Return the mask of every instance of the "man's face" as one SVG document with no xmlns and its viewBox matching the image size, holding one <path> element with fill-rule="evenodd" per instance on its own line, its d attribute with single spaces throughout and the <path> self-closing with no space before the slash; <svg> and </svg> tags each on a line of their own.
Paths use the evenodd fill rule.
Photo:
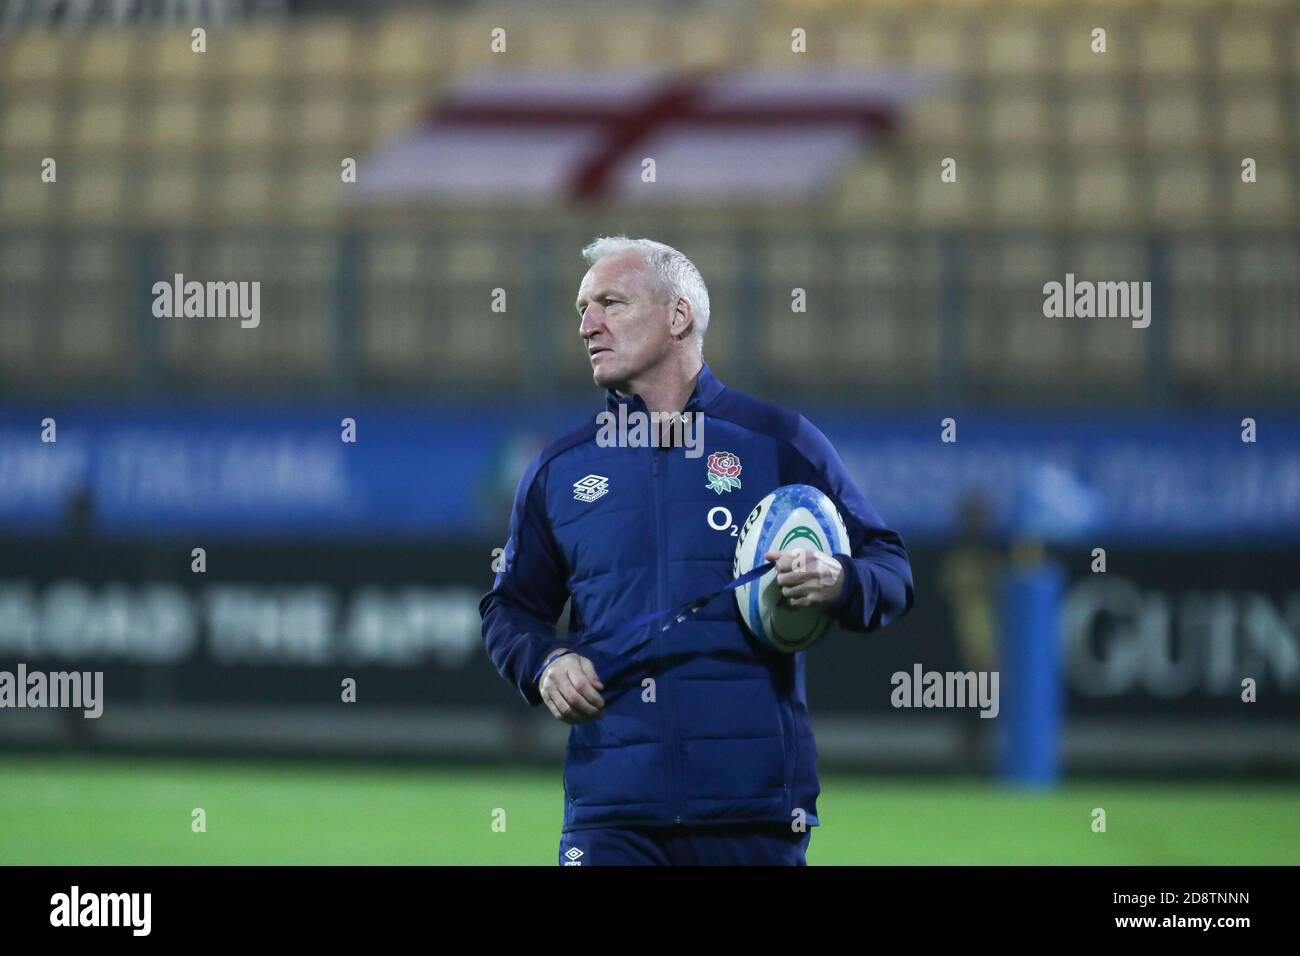
<svg viewBox="0 0 1300 956">
<path fill-rule="evenodd" d="M 670 329 L 670 311 L 654 274 L 637 250 L 599 260 L 586 274 L 581 284 L 576 305 L 581 318 L 580 333 L 589 354 L 595 384 L 604 388 L 618 388 L 627 384 L 658 363 L 668 353 L 672 340 Z"/>
</svg>

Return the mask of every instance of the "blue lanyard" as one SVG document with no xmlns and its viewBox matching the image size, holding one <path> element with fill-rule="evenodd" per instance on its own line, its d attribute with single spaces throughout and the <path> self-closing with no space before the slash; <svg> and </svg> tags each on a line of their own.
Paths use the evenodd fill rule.
<svg viewBox="0 0 1300 956">
<path fill-rule="evenodd" d="M 757 567 L 708 594 L 695 598 L 667 611 L 655 611 L 640 615 L 615 627 L 596 630 L 565 642 L 570 651 L 579 653 L 591 659 L 606 690 L 601 694 L 608 700 L 611 688 L 631 670 L 645 666 L 636 656 L 660 634 L 691 618 L 720 595 L 736 589 L 760 578 L 772 568 L 773 564 L 769 562 Z M 628 647 L 620 648 L 616 659 L 609 658 L 598 645 L 605 645 L 641 629 L 646 629 L 645 637 Z M 534 684 L 553 658 L 548 657 L 534 678 Z"/>
</svg>

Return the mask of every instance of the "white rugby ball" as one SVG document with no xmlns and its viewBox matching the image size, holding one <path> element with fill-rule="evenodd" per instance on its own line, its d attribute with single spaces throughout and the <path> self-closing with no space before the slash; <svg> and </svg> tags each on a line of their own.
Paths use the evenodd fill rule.
<svg viewBox="0 0 1300 956">
<path fill-rule="evenodd" d="M 738 577 L 766 563 L 763 556 L 770 551 L 799 547 L 821 551 L 829 555 L 851 553 L 847 530 L 833 502 L 821 491 L 809 485 L 795 484 L 780 487 L 760 501 L 751 512 L 739 532 L 732 575 Z M 824 634 L 832 620 L 823 608 L 790 608 L 783 603 L 780 585 L 776 581 L 777 572 L 774 567 L 757 580 L 736 589 L 734 593 L 741 618 L 750 632 L 759 640 L 780 651 L 791 653 L 804 649 Z"/>
</svg>

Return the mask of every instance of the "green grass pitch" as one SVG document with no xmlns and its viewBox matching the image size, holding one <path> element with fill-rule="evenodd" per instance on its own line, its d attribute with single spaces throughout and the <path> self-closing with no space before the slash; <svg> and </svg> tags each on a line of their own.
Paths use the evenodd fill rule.
<svg viewBox="0 0 1300 956">
<path fill-rule="evenodd" d="M 397 768 L 358 764 L 287 764 L 0 755 L 0 864 L 102 865 L 173 864 L 402 864 L 555 865 L 562 800 L 559 773 L 487 768 Z M 1012 793 L 990 783 L 825 775 L 819 804 L 823 825 L 813 831 L 809 864 L 1300 864 L 1300 786 L 1293 784 L 1154 784 L 1072 781 L 1048 793 Z M 1106 833 L 1092 832 L 1092 808 L 1106 810 Z M 206 811 L 206 832 L 191 831 L 193 808 Z M 494 810 L 504 810 L 505 832 L 493 830 Z"/>
</svg>

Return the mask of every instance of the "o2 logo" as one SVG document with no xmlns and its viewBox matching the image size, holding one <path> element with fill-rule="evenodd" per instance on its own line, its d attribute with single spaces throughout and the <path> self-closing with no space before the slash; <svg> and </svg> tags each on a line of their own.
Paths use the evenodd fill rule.
<svg viewBox="0 0 1300 956">
<path fill-rule="evenodd" d="M 728 508 L 721 506 L 715 506 L 708 511 L 707 520 L 710 528 L 716 531 L 728 531 L 731 537 L 738 537 L 738 527 L 733 521 L 733 516 Z"/>
</svg>

